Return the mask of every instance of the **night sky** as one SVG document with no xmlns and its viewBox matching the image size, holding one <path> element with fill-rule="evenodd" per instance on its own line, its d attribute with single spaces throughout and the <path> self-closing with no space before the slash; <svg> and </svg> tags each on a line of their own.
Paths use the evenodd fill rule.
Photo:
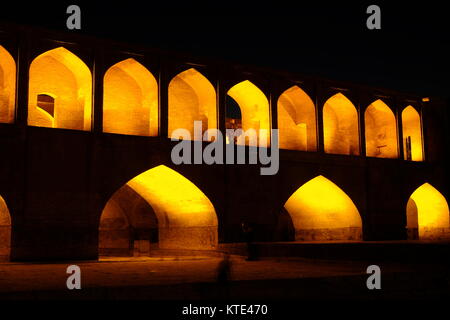
<svg viewBox="0 0 450 320">
<path fill-rule="evenodd" d="M 66 30 L 66 9 L 69 4 L 79 4 L 82 11 L 82 30 L 74 32 L 144 44 L 152 47 L 180 51 L 200 57 L 217 58 L 239 63 L 267 67 L 388 88 L 428 96 L 449 97 L 449 69 L 450 45 L 446 6 L 441 2 L 409 2 L 391 4 L 376 2 L 341 4 L 315 1 L 310 4 L 306 1 L 271 1 L 267 2 L 225 1 L 210 1 L 203 3 L 188 0 L 181 2 L 152 0 L 139 3 L 125 1 L 121 5 L 111 2 L 84 3 L 80 1 L 52 3 L 46 1 L 33 4 L 19 2 L 1 5 L 0 19 L 15 23 L 40 26 L 55 29 Z M 378 4 L 382 11 L 382 30 L 371 31 L 366 28 L 366 8 L 371 4 Z"/>
</svg>

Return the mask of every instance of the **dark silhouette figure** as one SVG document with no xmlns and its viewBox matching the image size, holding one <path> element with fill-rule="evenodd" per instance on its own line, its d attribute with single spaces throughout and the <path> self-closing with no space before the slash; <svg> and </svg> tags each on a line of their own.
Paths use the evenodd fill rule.
<svg viewBox="0 0 450 320">
<path fill-rule="evenodd" d="M 256 257 L 255 246 L 253 245 L 254 229 L 250 224 L 246 222 L 242 222 L 242 224 L 241 225 L 245 240 L 247 244 L 247 261 L 253 261 L 257 260 Z"/>
<path fill-rule="evenodd" d="M 225 300 L 230 297 L 229 296 L 230 294 L 229 289 L 229 285 L 231 270 L 231 265 L 232 265 L 229 254 L 228 253 L 224 253 L 223 258 L 220 262 L 217 269 L 217 280 L 219 292 L 219 298 Z"/>
</svg>

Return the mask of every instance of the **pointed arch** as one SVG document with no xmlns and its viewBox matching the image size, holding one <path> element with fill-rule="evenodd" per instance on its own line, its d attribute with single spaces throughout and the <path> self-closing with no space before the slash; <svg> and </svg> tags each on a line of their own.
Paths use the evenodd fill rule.
<svg viewBox="0 0 450 320">
<path fill-rule="evenodd" d="M 131 135 L 150 136 L 158 136 L 158 85 L 156 80 L 152 73 L 136 60 L 130 58 L 117 63 L 108 69 L 104 77 L 103 116 L 103 132 Z"/>
<path fill-rule="evenodd" d="M 420 115 L 414 107 L 408 106 L 403 110 L 402 115 L 402 127 L 403 137 L 404 159 L 414 161 L 423 161 L 423 143 L 422 132 L 421 119 Z"/>
<path fill-rule="evenodd" d="M 0 196 L 0 260 L 9 260 L 10 255 L 11 243 L 11 220 L 10 213 L 6 204 L 5 200 Z"/>
<path fill-rule="evenodd" d="M 235 100 L 241 111 L 242 119 L 241 127 L 243 131 L 254 130 L 254 136 L 244 140 L 245 136 L 238 140 L 237 144 L 242 145 L 251 145 L 255 146 L 260 145 L 266 140 L 268 146 L 270 142 L 270 113 L 268 100 L 264 93 L 256 86 L 252 82 L 245 80 L 233 86 L 227 93 L 231 98 Z"/>
<path fill-rule="evenodd" d="M 115 228 L 122 237 L 127 234 L 127 224 L 123 222 L 123 215 L 128 215 L 129 220 L 133 220 L 129 215 L 136 203 L 140 201 L 141 213 L 149 217 L 153 215 L 157 219 L 152 223 L 154 229 L 157 224 L 159 248 L 164 249 L 211 249 L 217 246 L 218 239 L 217 234 L 218 222 L 214 206 L 202 191 L 189 180 L 180 174 L 164 165 L 160 165 L 144 172 L 127 182 L 125 186 L 118 190 L 120 196 L 114 195 L 105 207 L 100 224 L 100 236 L 104 230 L 108 230 L 107 221 L 108 217 L 119 217 L 122 221 L 121 228 Z M 142 200 L 148 204 L 147 208 L 143 210 Z M 122 241 L 120 249 L 126 248 L 126 242 Z M 112 220 L 108 223 L 111 225 Z"/>
<path fill-rule="evenodd" d="M 168 99 L 169 117 L 168 134 L 170 138 L 172 134 L 176 129 L 184 129 L 189 130 L 192 140 L 203 140 L 199 137 L 194 137 L 194 121 L 202 121 L 202 134 L 209 129 L 217 129 L 216 93 L 214 88 L 208 79 L 195 69 L 191 68 L 178 74 L 170 81 L 168 91 Z"/>
<path fill-rule="evenodd" d="M 326 101 L 323 108 L 324 145 L 325 153 L 351 155 L 359 155 L 359 136 L 358 113 L 356 108 L 350 100 L 341 93 L 337 93 Z"/>
<path fill-rule="evenodd" d="M 89 131 L 91 127 L 92 89 L 92 77 L 91 72 L 84 62 L 71 52 L 63 47 L 59 47 L 48 51 L 38 56 L 32 61 L 29 71 L 29 85 L 28 124 L 34 126 L 71 129 Z M 54 116 L 50 115 L 38 106 L 38 96 L 42 94 L 46 94 L 54 97 Z"/>
<path fill-rule="evenodd" d="M 406 209 L 407 215 L 407 223 L 408 237 L 411 239 L 419 238 L 420 239 L 450 239 L 450 227 L 449 206 L 444 196 L 436 189 L 428 183 L 425 183 L 414 191 L 408 200 Z"/>
<path fill-rule="evenodd" d="M 362 221 L 358 210 L 353 202 L 345 192 L 332 182 L 323 176 L 318 176 L 298 188 L 287 201 L 284 206 L 290 215 L 295 229 L 295 240 L 362 240 Z"/>
<path fill-rule="evenodd" d="M 283 149 L 299 150 L 304 151 L 317 151 L 316 130 L 316 112 L 314 103 L 311 99 L 302 89 L 297 86 L 293 86 L 285 91 L 279 98 L 277 106 L 278 110 L 279 147 Z"/>
<path fill-rule="evenodd" d="M 366 151 L 366 155 L 370 157 L 389 158 L 398 158 L 398 143 L 396 118 L 391 109 L 381 100 L 376 100 L 365 110 L 365 129 Z"/>
<path fill-rule="evenodd" d="M 16 64 L 13 57 L 10 54 L 4 47 L 0 45 L 0 123 L 10 123 L 14 122 L 15 109 L 16 93 Z"/>
</svg>

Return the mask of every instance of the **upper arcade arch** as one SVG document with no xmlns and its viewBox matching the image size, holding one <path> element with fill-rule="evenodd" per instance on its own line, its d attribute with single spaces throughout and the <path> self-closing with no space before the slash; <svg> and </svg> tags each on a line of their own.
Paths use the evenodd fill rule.
<svg viewBox="0 0 450 320">
<path fill-rule="evenodd" d="M 16 91 L 16 64 L 13 57 L 10 54 L 4 47 L 0 45 L 0 123 L 10 123 L 14 122 L 15 111 Z"/>
</svg>

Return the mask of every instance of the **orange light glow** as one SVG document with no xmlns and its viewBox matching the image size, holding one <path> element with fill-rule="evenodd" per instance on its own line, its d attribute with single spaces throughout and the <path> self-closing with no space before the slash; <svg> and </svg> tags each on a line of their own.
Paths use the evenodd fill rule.
<svg viewBox="0 0 450 320">
<path fill-rule="evenodd" d="M 308 95 L 301 89 L 297 86 L 293 86 L 282 94 L 278 101 L 278 116 L 279 144 L 280 148 L 285 149 L 307 151 L 316 151 L 317 147 L 316 140 L 316 115 L 314 103 Z"/>
<path fill-rule="evenodd" d="M 227 94 L 237 102 L 241 110 L 242 120 L 242 129 L 244 132 L 250 129 L 256 130 L 256 136 L 258 143 L 256 143 L 251 139 L 243 141 L 238 140 L 237 144 L 242 145 L 248 145 L 257 146 L 262 140 L 267 141 L 268 146 L 270 142 L 270 116 L 269 103 L 263 92 L 251 82 L 246 80 L 237 84 L 230 89 Z M 266 130 L 260 133 L 259 130 Z"/>
<path fill-rule="evenodd" d="M 104 77 L 103 123 L 103 132 L 132 135 L 149 136 L 158 136 L 158 85 L 156 80 L 152 74 L 143 66 L 134 59 L 127 59 L 116 64 L 107 71 Z"/>
<path fill-rule="evenodd" d="M 203 140 L 199 137 L 194 137 L 194 121 L 202 121 L 202 126 L 203 132 L 209 129 L 217 129 L 216 95 L 215 90 L 207 78 L 196 70 L 192 68 L 179 74 L 172 79 L 169 85 L 168 94 L 169 121 L 168 130 L 168 136 L 171 137 L 172 132 L 178 129 L 187 129 L 191 134 L 192 140 Z"/>
<path fill-rule="evenodd" d="M 365 127 L 366 149 L 366 153 L 368 157 L 391 158 L 398 158 L 397 128 L 395 116 L 391 109 L 381 100 L 376 100 L 365 110 Z"/>
<path fill-rule="evenodd" d="M 91 127 L 92 82 L 92 77 L 89 68 L 75 55 L 63 47 L 60 47 L 44 53 L 35 58 L 31 64 L 30 68 L 29 91 L 28 120 L 28 124 L 33 126 L 72 129 L 89 131 Z M 54 98 L 54 116 L 50 115 L 44 110 L 38 107 L 38 96 L 44 94 Z"/>
<path fill-rule="evenodd" d="M 295 240 L 360 240 L 362 237 L 362 223 L 360 215 L 356 207 L 350 198 L 337 186 L 334 183 L 322 176 L 318 176 L 303 185 L 289 198 L 284 207 L 289 213 L 292 219 L 295 230 Z"/>
<path fill-rule="evenodd" d="M 161 165 L 149 170 L 139 175 L 128 182 L 127 186 L 133 190 L 149 204 L 156 215 L 158 221 L 159 237 L 159 248 L 170 249 L 209 249 L 217 247 L 217 230 L 218 222 L 214 207 L 204 193 L 190 181 L 175 171 L 165 166 Z M 117 204 L 114 208 L 114 203 L 109 204 L 112 213 L 108 214 L 112 216 L 114 212 L 118 216 Z M 122 225 L 126 226 L 125 219 Z"/>
<path fill-rule="evenodd" d="M 0 45 L 0 123 L 12 123 L 14 120 L 15 105 L 16 77 L 16 66 L 15 62 L 13 58 L 5 48 Z"/>
<path fill-rule="evenodd" d="M 402 115 L 403 144 L 404 152 L 404 160 L 423 161 L 423 155 L 422 134 L 421 121 L 419 113 L 411 106 L 409 106 L 403 110 Z"/>
<path fill-rule="evenodd" d="M 8 208 L 3 198 L 0 195 L 0 260 L 7 260 L 9 259 L 11 239 L 11 220 Z"/>
<path fill-rule="evenodd" d="M 352 102 L 346 98 L 343 94 L 339 93 L 330 98 L 324 105 L 323 111 L 324 139 L 325 153 L 351 155 L 359 155 L 359 137 L 358 114 L 356 109 Z"/>
<path fill-rule="evenodd" d="M 419 239 L 441 239 L 450 238 L 450 224 L 449 209 L 447 201 L 441 193 L 428 183 L 425 183 L 412 194 L 407 204 L 407 226 L 410 235 L 414 233 L 409 231 L 411 230 L 418 229 L 418 233 Z"/>
</svg>

